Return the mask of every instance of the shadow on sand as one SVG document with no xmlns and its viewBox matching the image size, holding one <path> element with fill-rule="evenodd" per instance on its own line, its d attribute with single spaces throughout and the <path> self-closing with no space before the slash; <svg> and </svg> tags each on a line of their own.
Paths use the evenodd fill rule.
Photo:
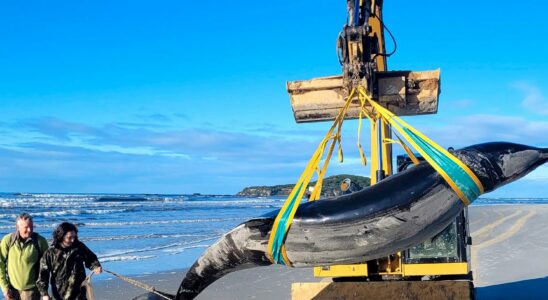
<svg viewBox="0 0 548 300">
<path fill-rule="evenodd" d="M 506 299 L 547 299 L 548 291 L 548 276 L 543 278 L 539 278 L 521 281 L 502 284 L 482 287 L 476 288 L 476 296 L 477 300 Z"/>
</svg>

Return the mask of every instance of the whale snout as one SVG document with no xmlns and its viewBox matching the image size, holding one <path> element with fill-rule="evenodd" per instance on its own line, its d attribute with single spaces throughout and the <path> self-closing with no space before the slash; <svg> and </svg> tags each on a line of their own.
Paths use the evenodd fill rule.
<svg viewBox="0 0 548 300">
<path fill-rule="evenodd" d="M 542 152 L 542 158 L 545 158 L 543 159 L 548 160 L 548 148 L 543 148 L 541 152 Z"/>
</svg>

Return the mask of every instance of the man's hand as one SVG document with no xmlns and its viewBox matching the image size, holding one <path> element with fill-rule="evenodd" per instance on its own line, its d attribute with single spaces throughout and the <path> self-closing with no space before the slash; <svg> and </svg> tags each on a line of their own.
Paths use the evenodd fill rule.
<svg viewBox="0 0 548 300">
<path fill-rule="evenodd" d="M 6 288 L 3 292 L 4 297 L 6 300 L 10 300 L 14 299 L 12 297 L 12 293 L 10 292 L 10 288 Z"/>
<path fill-rule="evenodd" d="M 42 296 L 42 300 L 50 300 L 50 299 L 49 295 L 44 295 L 46 296 Z"/>
<path fill-rule="evenodd" d="M 102 267 L 100 266 L 98 267 L 97 267 L 92 270 L 94 273 L 94 274 L 98 274 L 102 273 Z"/>
</svg>

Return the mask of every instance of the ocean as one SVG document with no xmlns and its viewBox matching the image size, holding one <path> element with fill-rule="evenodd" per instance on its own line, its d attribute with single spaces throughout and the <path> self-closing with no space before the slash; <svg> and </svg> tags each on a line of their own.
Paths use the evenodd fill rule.
<svg viewBox="0 0 548 300">
<path fill-rule="evenodd" d="M 14 219 L 17 214 L 28 211 L 33 217 L 36 231 L 51 241 L 51 234 L 56 225 L 64 221 L 75 223 L 79 229 L 79 239 L 97 254 L 104 268 L 125 275 L 147 274 L 190 267 L 203 251 L 223 234 L 245 220 L 265 214 L 282 206 L 285 197 L 242 197 L 226 195 L 157 195 L 97 194 L 40 194 L 0 193 L 0 234 L 4 235 L 15 230 Z M 548 204 L 548 199 L 510 199 L 480 198 L 472 205 Z"/>
</svg>

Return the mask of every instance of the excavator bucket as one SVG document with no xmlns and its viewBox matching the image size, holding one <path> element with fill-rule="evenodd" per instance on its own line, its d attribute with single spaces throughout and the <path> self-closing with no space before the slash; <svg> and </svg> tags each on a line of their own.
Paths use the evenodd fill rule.
<svg viewBox="0 0 548 300">
<path fill-rule="evenodd" d="M 440 70 L 416 72 L 412 71 L 401 71 L 377 72 L 378 87 L 377 96 L 380 104 L 399 116 L 427 114 L 436 114 L 438 107 L 438 102 L 440 91 Z M 345 102 L 348 91 L 343 82 L 343 76 L 333 76 L 316 78 L 309 80 L 287 82 L 287 90 L 290 95 L 290 100 L 296 122 L 309 122 L 333 120 Z M 353 119 L 358 118 L 360 105 L 357 95 L 348 109 L 346 119 Z"/>
</svg>

